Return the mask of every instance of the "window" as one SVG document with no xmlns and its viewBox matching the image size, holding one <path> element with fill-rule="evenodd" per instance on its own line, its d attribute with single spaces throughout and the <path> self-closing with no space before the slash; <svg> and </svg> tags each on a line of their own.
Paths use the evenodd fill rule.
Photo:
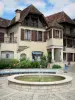
<svg viewBox="0 0 75 100">
<path fill-rule="evenodd" d="M 3 43 L 4 41 L 4 33 L 1 33 L 0 31 L 0 43 Z"/>
<path fill-rule="evenodd" d="M 75 39 L 73 39 L 73 46 L 75 49 Z"/>
<path fill-rule="evenodd" d="M 68 38 L 67 41 L 67 47 L 72 47 L 73 43 L 72 39 Z"/>
<path fill-rule="evenodd" d="M 66 38 L 64 38 L 63 41 L 63 45 L 66 46 Z"/>
<path fill-rule="evenodd" d="M 67 57 L 68 59 L 66 60 L 70 61 L 73 61 L 73 53 L 67 53 Z"/>
<path fill-rule="evenodd" d="M 42 31 L 38 31 L 37 40 L 38 41 L 42 41 Z"/>
<path fill-rule="evenodd" d="M 63 38 L 63 33 L 61 29 L 60 32 L 60 38 Z"/>
<path fill-rule="evenodd" d="M 53 30 L 53 38 L 59 38 L 59 30 Z"/>
<path fill-rule="evenodd" d="M 65 27 L 65 32 L 66 34 L 70 34 L 70 27 L 66 26 L 68 27 Z"/>
<path fill-rule="evenodd" d="M 8 42 L 13 43 L 14 41 L 14 32 L 12 33 L 10 33 L 10 41 Z"/>
<path fill-rule="evenodd" d="M 1 51 L 1 58 L 3 59 L 7 58 L 12 59 L 14 58 L 14 52 L 12 51 Z"/>
<path fill-rule="evenodd" d="M 40 58 L 43 54 L 43 52 L 39 51 L 34 51 L 32 52 L 32 56 L 33 62 L 35 60 L 40 61 Z"/>
<path fill-rule="evenodd" d="M 9 54 L 6 54 L 6 58 L 9 58 Z"/>
<path fill-rule="evenodd" d="M 75 60 L 75 52 L 74 54 L 74 62 Z"/>
<path fill-rule="evenodd" d="M 50 30 L 49 33 L 49 38 L 52 38 L 52 30 Z"/>
<path fill-rule="evenodd" d="M 66 61 L 66 53 L 63 53 L 63 60 Z"/>
<path fill-rule="evenodd" d="M 38 27 L 38 19 L 36 18 L 32 18 L 32 26 L 37 27 Z"/>
<path fill-rule="evenodd" d="M 31 40 L 31 35 L 30 30 L 25 30 L 25 36 L 24 34 L 25 40 Z"/>
<path fill-rule="evenodd" d="M 25 21 L 25 25 L 28 26 L 29 24 L 29 17 L 26 17 Z"/>
</svg>

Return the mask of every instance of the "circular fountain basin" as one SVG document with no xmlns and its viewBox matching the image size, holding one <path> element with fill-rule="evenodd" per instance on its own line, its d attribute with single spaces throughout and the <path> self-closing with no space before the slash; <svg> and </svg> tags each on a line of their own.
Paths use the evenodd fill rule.
<svg viewBox="0 0 75 100">
<path fill-rule="evenodd" d="M 33 91 L 37 92 L 35 91 L 40 92 L 44 92 L 47 91 L 45 92 L 58 91 L 56 90 L 62 91 L 63 88 L 67 89 L 70 88 L 72 80 L 72 77 L 66 75 L 54 74 L 42 74 L 41 76 L 37 74 L 20 74 L 16 75 L 13 75 L 8 77 L 8 85 L 12 88 L 19 90 L 23 90 L 28 92 L 32 91 L 33 93 Z M 37 76 L 38 75 L 40 77 L 46 76 L 50 77 L 48 76 L 52 76 L 55 77 L 53 76 L 57 77 L 56 76 L 64 78 L 62 80 L 49 82 L 50 81 L 47 82 L 43 82 L 45 81 L 41 82 L 35 82 L 31 81 L 33 82 L 18 80 L 15 78 L 25 76 L 31 76 L 29 77 L 33 76 Z"/>
</svg>

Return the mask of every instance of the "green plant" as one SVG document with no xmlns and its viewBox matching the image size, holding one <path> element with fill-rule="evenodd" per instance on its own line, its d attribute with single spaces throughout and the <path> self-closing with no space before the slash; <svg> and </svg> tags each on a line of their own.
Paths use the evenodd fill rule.
<svg viewBox="0 0 75 100">
<path fill-rule="evenodd" d="M 48 63 L 51 63 L 51 54 L 49 52 L 47 58 L 48 59 Z"/>
<path fill-rule="evenodd" d="M 24 57 L 20 59 L 20 62 L 26 60 L 26 57 Z"/>
<path fill-rule="evenodd" d="M 63 68 L 59 65 L 54 65 L 53 64 L 52 69 L 58 69 Z"/>
<path fill-rule="evenodd" d="M 25 60 L 24 60 L 18 63 L 17 67 L 20 68 L 30 68 L 31 64 L 30 66 L 31 62 L 31 61 L 27 59 Z"/>
<path fill-rule="evenodd" d="M 31 61 L 31 68 L 39 68 L 40 67 L 40 63 L 36 61 Z"/>
<path fill-rule="evenodd" d="M 18 60 L 14 59 L 1 59 L 0 62 L 0 69 L 4 69 L 11 68 L 16 68 L 16 67 L 19 62 Z"/>
<path fill-rule="evenodd" d="M 41 68 L 47 68 L 48 62 L 48 60 L 44 54 L 41 58 L 40 62 Z"/>
</svg>

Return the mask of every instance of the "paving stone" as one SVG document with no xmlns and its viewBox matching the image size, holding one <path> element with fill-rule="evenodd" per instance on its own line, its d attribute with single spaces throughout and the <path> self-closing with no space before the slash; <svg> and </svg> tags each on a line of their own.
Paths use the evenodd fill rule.
<svg viewBox="0 0 75 100">
<path fill-rule="evenodd" d="M 67 87 L 67 89 L 64 88 L 64 86 L 61 90 L 61 85 L 59 89 L 57 88 L 53 91 L 52 92 L 52 88 L 55 89 L 53 87 L 49 88 L 48 87 L 48 91 L 43 91 L 41 90 L 39 94 L 37 90 L 35 92 L 35 88 L 33 88 L 33 91 L 28 90 L 27 92 L 27 90 L 21 91 L 21 89 L 19 90 L 15 90 L 15 86 L 14 89 L 10 88 L 8 85 L 7 77 L 3 76 L 5 77 L 0 77 L 0 100 L 75 100 L 75 67 L 73 68 L 74 67 L 70 68 L 69 67 L 69 72 L 68 73 L 64 73 L 62 74 L 68 75 L 73 77 L 73 80 L 71 85 Z M 22 88 L 24 88 L 23 86 Z M 38 88 L 40 88 L 39 86 Z M 45 90 L 45 87 L 44 88 Z"/>
<path fill-rule="evenodd" d="M 73 91 L 66 92 L 59 94 L 62 96 L 67 100 L 75 100 L 75 90 Z"/>
</svg>

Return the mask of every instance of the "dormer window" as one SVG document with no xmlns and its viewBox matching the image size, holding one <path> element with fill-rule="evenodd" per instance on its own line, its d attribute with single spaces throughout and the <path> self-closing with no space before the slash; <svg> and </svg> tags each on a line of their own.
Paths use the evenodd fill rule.
<svg viewBox="0 0 75 100">
<path fill-rule="evenodd" d="M 38 19 L 36 18 L 32 18 L 32 26 L 37 27 L 38 27 Z"/>
<path fill-rule="evenodd" d="M 29 17 L 28 16 L 25 20 L 26 27 L 27 26 L 29 25 L 28 19 L 29 21 Z"/>
</svg>

